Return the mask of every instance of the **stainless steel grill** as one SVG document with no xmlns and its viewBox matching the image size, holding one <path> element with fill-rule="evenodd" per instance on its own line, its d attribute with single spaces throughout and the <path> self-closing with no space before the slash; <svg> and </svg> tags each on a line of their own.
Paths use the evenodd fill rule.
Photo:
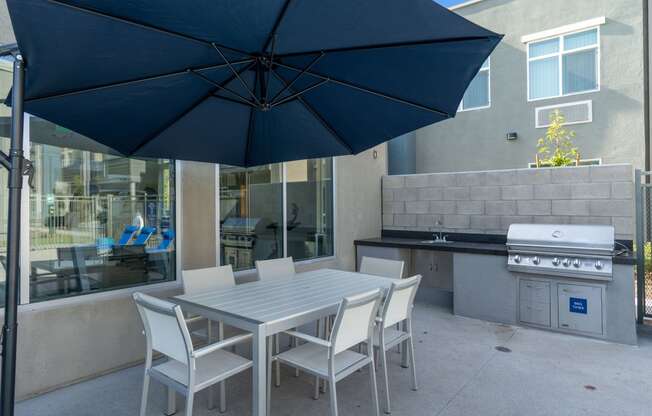
<svg viewBox="0 0 652 416">
<path fill-rule="evenodd" d="M 599 280 L 612 280 L 612 261 L 615 247 L 614 230 L 613 226 L 580 225 L 512 224 L 509 229 L 507 237 L 508 257 L 508 269 L 520 272 Z"/>
</svg>

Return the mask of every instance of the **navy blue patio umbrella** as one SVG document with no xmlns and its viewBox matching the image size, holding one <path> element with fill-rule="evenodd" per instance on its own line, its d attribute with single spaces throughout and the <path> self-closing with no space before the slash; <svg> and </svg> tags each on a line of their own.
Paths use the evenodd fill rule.
<svg viewBox="0 0 652 416">
<path fill-rule="evenodd" d="M 20 152 L 23 110 L 77 132 L 126 156 L 180 159 L 242 166 L 357 153 L 415 129 L 453 117 L 470 82 L 502 37 L 474 24 L 430 0 L 129 0 L 7 0 L 20 54 L 15 64 L 14 86 L 7 102 L 13 105 L 12 153 L 0 160 L 12 173 L 10 198 L 20 200 L 21 176 L 31 167 Z M 19 205 L 10 205 L 6 320 L 4 328 L 2 406 L 4 416 L 12 416 L 15 345 L 15 318 Z"/>
</svg>

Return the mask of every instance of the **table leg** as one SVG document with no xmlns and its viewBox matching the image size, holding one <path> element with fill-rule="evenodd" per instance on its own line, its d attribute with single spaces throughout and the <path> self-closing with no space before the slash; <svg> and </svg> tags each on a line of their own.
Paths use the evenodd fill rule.
<svg viewBox="0 0 652 416">
<path fill-rule="evenodd" d="M 219 382 L 219 409 L 220 413 L 226 413 L 226 381 Z M 218 341 L 224 341 L 224 325 L 222 321 L 218 321 Z"/>
<path fill-rule="evenodd" d="M 267 354 L 266 350 L 267 348 L 266 335 L 263 326 L 259 326 L 253 333 L 252 347 L 253 371 L 253 384 L 252 389 L 253 407 L 252 412 L 253 416 L 266 416 L 267 395 L 266 378 L 267 368 L 266 362 Z"/>
<path fill-rule="evenodd" d="M 214 390 L 213 386 L 209 386 L 207 390 L 208 396 L 208 408 L 212 410 L 215 406 L 214 401 Z M 213 340 L 212 331 L 212 322 L 211 320 L 207 320 L 207 345 L 211 344 Z"/>
</svg>

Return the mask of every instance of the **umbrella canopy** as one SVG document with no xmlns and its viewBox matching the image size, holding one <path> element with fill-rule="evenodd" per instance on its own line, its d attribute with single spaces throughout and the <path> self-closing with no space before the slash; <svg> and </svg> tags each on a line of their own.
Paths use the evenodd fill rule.
<svg viewBox="0 0 652 416">
<path fill-rule="evenodd" d="M 92 138 L 126 156 L 151 157 L 225 163 L 240 166 L 337 155 L 354 154 L 415 129 L 453 117 L 469 83 L 502 37 L 474 24 L 430 0 L 195 0 L 189 1 L 167 0 L 7 0 L 18 45 L 26 63 L 25 111 Z"/>
</svg>

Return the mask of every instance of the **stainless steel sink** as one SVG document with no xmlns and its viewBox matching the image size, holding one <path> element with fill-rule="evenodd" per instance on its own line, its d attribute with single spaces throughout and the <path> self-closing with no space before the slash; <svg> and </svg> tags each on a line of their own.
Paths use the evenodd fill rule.
<svg viewBox="0 0 652 416">
<path fill-rule="evenodd" d="M 423 240 L 419 243 L 428 244 L 444 244 L 453 243 L 453 241 L 449 240 Z"/>
</svg>

